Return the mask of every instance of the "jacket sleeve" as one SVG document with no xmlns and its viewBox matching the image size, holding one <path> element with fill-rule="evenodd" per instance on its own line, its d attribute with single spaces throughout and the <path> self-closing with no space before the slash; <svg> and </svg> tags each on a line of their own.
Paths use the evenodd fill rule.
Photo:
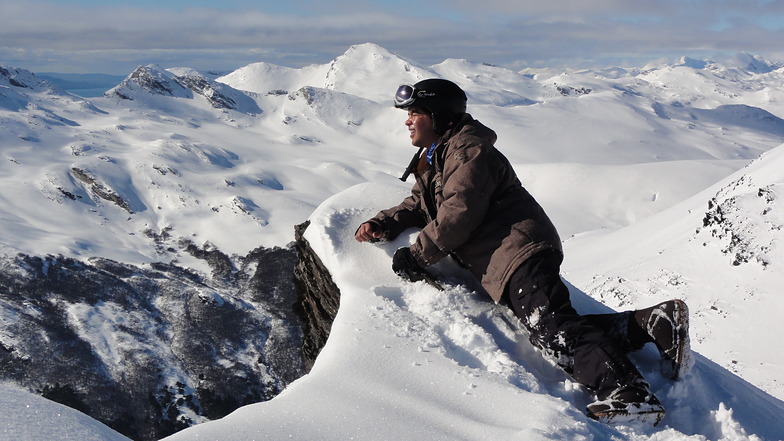
<svg viewBox="0 0 784 441">
<path fill-rule="evenodd" d="M 405 199 L 397 206 L 382 211 L 368 221 L 375 224 L 380 227 L 386 240 L 394 240 L 401 233 L 408 228 L 413 227 L 421 228 L 425 226 L 426 222 L 425 214 L 420 210 L 421 191 L 418 183 L 413 186 L 411 195 Z"/>
<path fill-rule="evenodd" d="M 412 254 L 421 265 L 432 265 L 467 242 L 477 228 L 485 222 L 493 194 L 498 184 L 498 175 L 500 167 L 493 153 L 493 148 L 479 144 L 455 146 L 445 159 L 443 173 L 441 195 L 435 195 L 440 200 L 437 217 L 423 228 L 411 248 Z"/>
</svg>

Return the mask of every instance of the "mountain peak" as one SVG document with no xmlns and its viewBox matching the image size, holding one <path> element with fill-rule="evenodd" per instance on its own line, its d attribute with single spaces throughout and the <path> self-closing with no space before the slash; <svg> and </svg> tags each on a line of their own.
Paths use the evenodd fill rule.
<svg viewBox="0 0 784 441">
<path fill-rule="evenodd" d="M 729 60 L 727 64 L 731 66 L 736 67 L 751 73 L 756 73 L 760 74 L 765 73 L 769 73 L 782 67 L 781 65 L 768 61 L 758 55 L 754 55 L 746 52 L 741 52 Z"/>
<path fill-rule="evenodd" d="M 428 76 L 434 76 L 425 69 L 373 43 L 367 43 L 352 46 L 344 53 L 331 62 L 325 78 L 324 87 L 359 96 L 376 101 L 388 101 L 398 86 L 402 77 L 411 82 L 415 82 Z M 374 90 L 369 90 L 363 85 L 372 84 Z"/>
<path fill-rule="evenodd" d="M 684 66 L 689 67 L 700 70 L 705 68 L 709 63 L 709 62 L 705 60 L 700 60 L 684 56 L 680 58 L 679 64 Z"/>
<path fill-rule="evenodd" d="M 0 85 L 8 85 L 16 88 L 36 90 L 36 91 L 47 90 L 58 90 L 56 86 L 48 81 L 37 78 L 34 73 L 24 69 L 0 66 Z"/>
<path fill-rule="evenodd" d="M 28 81 L 25 81 L 25 78 L 33 75 L 30 72 L 25 70 L 13 68 L 8 69 L 4 67 L 0 66 L 0 80 L 1 80 L 11 86 L 17 87 L 28 88 Z"/>
<path fill-rule="evenodd" d="M 362 59 L 371 58 L 401 58 L 385 48 L 373 43 L 364 43 L 362 44 L 352 45 L 347 49 L 345 53 L 339 56 L 338 59 L 343 58 L 358 58 Z"/>
<path fill-rule="evenodd" d="M 117 86 L 106 92 L 104 96 L 115 96 L 124 99 L 132 100 L 136 98 L 141 94 L 150 94 L 155 95 L 184 97 L 188 98 L 193 97 L 189 90 L 178 83 L 175 79 L 173 74 L 156 65 L 149 65 L 145 66 L 140 66 L 136 69 L 124 80 Z"/>
<path fill-rule="evenodd" d="M 122 99 L 134 100 L 142 96 L 156 95 L 165 97 L 194 98 L 194 94 L 203 96 L 213 108 L 238 110 L 247 113 L 261 113 L 260 109 L 253 99 L 225 84 L 214 81 L 193 69 L 183 68 L 164 69 L 156 65 L 148 65 L 139 67 L 117 86 L 103 95 L 118 97 Z"/>
</svg>

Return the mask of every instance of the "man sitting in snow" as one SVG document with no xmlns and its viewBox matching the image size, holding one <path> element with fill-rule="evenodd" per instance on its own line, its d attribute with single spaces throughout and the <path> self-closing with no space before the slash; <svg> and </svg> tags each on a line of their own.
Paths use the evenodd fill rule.
<svg viewBox="0 0 784 441">
<path fill-rule="evenodd" d="M 426 267 L 449 255 L 475 275 L 494 301 L 508 304 L 529 332 L 531 343 L 551 357 L 578 382 L 595 392 L 597 400 L 586 407 L 588 416 L 603 421 L 642 419 L 657 425 L 665 410 L 626 354 L 652 341 L 662 354 L 662 374 L 674 380 L 685 371 L 689 349 L 687 306 L 680 300 L 668 301 L 647 309 L 600 315 L 579 315 L 571 305 L 568 289 L 558 275 L 563 258 L 561 241 L 555 228 L 543 209 L 523 187 L 508 160 L 494 146 L 497 134 L 466 113 L 466 94 L 455 83 L 441 79 L 427 79 L 412 85 L 402 85 L 394 96 L 395 107 L 408 111 L 406 122 L 412 145 L 419 148 L 403 178 L 413 173 L 417 179 L 411 194 L 398 206 L 382 211 L 359 227 L 355 234 L 356 241 L 392 240 L 409 227 L 422 228 L 414 244 L 397 250 L 392 261 L 393 270 L 404 279 L 414 281 L 427 279 Z"/>
</svg>

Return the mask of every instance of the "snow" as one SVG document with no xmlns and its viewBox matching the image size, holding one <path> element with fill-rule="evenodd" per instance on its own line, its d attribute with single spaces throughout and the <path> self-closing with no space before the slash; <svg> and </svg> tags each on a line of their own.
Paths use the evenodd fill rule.
<svg viewBox="0 0 784 441">
<path fill-rule="evenodd" d="M 495 305 L 465 282 L 467 275 L 448 261 L 436 267 L 440 279 L 448 282 L 445 293 L 421 283 L 403 283 L 388 268 L 393 251 L 413 241 L 416 231 L 382 245 L 359 244 L 353 240 L 354 227 L 381 208 L 395 204 L 406 194 L 404 188 L 362 183 L 326 200 L 313 214 L 305 237 L 327 265 L 342 293 L 340 309 L 328 341 L 311 372 L 270 402 L 248 406 L 222 419 L 191 428 L 166 439 L 245 440 L 251 439 L 342 440 L 346 439 L 431 440 L 532 439 L 606 439 L 697 440 L 774 439 L 784 432 L 783 402 L 703 356 L 702 329 L 711 325 L 696 319 L 696 364 L 688 375 L 677 383 L 664 379 L 658 371 L 657 353 L 648 347 L 634 358 L 669 412 L 658 428 L 630 425 L 606 426 L 588 419 L 582 411 L 591 396 L 532 348 L 505 306 Z M 612 246 L 597 245 L 605 240 L 599 238 L 580 245 L 574 255 L 587 255 L 580 263 L 587 264 Z M 575 287 L 573 293 L 582 312 L 601 312 L 605 308 Z M 728 332 L 759 336 L 760 330 L 737 329 L 729 323 L 723 326 Z M 665 292 L 632 304 L 637 307 L 665 297 Z M 683 292 L 688 301 L 717 297 Z M 692 267 L 684 277 L 705 277 L 699 268 Z M 627 250 L 627 263 L 646 256 Z M 777 361 L 771 361 L 770 374 L 781 373 Z"/>
<path fill-rule="evenodd" d="M 182 237 L 241 256 L 258 246 L 283 246 L 293 240 L 293 225 L 312 220 L 306 235 L 342 290 L 341 306 L 328 341 L 311 372 L 271 401 L 243 407 L 227 417 L 174 434 L 170 440 L 334 439 L 411 440 L 553 439 L 568 440 L 776 440 L 784 438 L 784 354 L 774 346 L 784 326 L 775 313 L 782 310 L 784 250 L 781 246 L 784 113 L 783 70 L 743 53 L 730 68 L 712 61 L 684 59 L 679 65 L 597 71 L 512 71 L 459 59 L 422 67 L 371 44 L 355 46 L 329 64 L 293 69 L 258 62 L 216 79 L 230 96 L 247 97 L 239 111 L 212 108 L 203 96 L 180 91 L 176 97 L 140 94 L 132 101 L 103 96 L 86 100 L 49 87 L 23 71 L 14 73 L 27 89 L 0 82 L 0 205 L 0 253 L 60 254 L 78 258 L 100 256 L 136 264 L 170 260 L 200 270 L 198 261 L 173 248 Z M 480 294 L 468 275 L 447 260 L 434 268 L 448 289 L 401 282 L 389 269 L 392 252 L 413 240 L 416 230 L 380 246 L 354 242 L 355 227 L 379 210 L 397 204 L 411 188 L 397 179 L 411 156 L 401 112 L 392 108 L 389 96 L 397 85 L 432 76 L 451 78 L 468 92 L 470 113 L 499 133 L 499 146 L 560 229 L 567 254 L 562 272 L 580 312 L 642 308 L 676 296 L 690 304 L 695 365 L 687 377 L 673 383 L 659 375 L 656 351 L 648 347 L 633 357 L 669 413 L 658 427 L 606 426 L 587 419 L 582 411 L 592 397 L 534 350 L 508 310 Z M 4 409 L 1 439 L 124 439 L 82 414 L 8 386 L 0 401 Z M 101 336 L 101 318 L 75 307 L 68 317 L 93 335 L 96 351 L 122 351 L 122 336 Z M 100 198 L 72 170 L 83 169 L 128 203 L 129 211 Z M 711 198 L 723 207 L 724 224 L 703 225 Z M 106 317 L 118 322 L 137 319 L 105 305 Z M 155 76 L 199 75 L 188 68 L 158 70 Z M 148 232 L 164 237 L 156 247 Z"/>
<path fill-rule="evenodd" d="M 71 440 L 129 441 L 130 440 L 82 413 L 68 407 L 53 402 L 10 385 L 0 385 L 1 402 L 3 410 L 0 414 L 0 439 L 12 441 Z"/>
</svg>

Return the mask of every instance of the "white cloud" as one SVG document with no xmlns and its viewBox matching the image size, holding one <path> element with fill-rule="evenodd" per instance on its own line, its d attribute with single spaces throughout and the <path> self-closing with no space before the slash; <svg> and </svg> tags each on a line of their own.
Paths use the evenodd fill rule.
<svg viewBox="0 0 784 441">
<path fill-rule="evenodd" d="M 447 58 L 464 58 L 514 67 L 539 64 L 557 65 L 583 62 L 619 63 L 623 59 L 641 63 L 659 57 L 699 56 L 746 51 L 767 55 L 780 50 L 778 42 L 784 40 L 784 2 L 743 1 L 601 0 L 594 2 L 567 0 L 557 2 L 484 0 L 481 8 L 467 0 L 455 0 L 437 7 L 420 8 L 402 7 L 393 12 L 382 12 L 380 6 L 374 10 L 367 6 L 347 13 L 350 1 L 330 13 L 299 15 L 267 13 L 261 10 L 191 7 L 179 10 L 121 6 L 79 7 L 43 2 L 6 2 L 0 6 L 0 62 L 34 70 L 83 69 L 85 65 L 111 73 L 125 73 L 140 64 L 185 65 L 196 68 L 234 68 L 260 60 L 292 66 L 326 62 L 353 44 L 373 42 L 424 64 L 437 63 Z M 68 68 L 71 59 L 76 67 Z"/>
</svg>

